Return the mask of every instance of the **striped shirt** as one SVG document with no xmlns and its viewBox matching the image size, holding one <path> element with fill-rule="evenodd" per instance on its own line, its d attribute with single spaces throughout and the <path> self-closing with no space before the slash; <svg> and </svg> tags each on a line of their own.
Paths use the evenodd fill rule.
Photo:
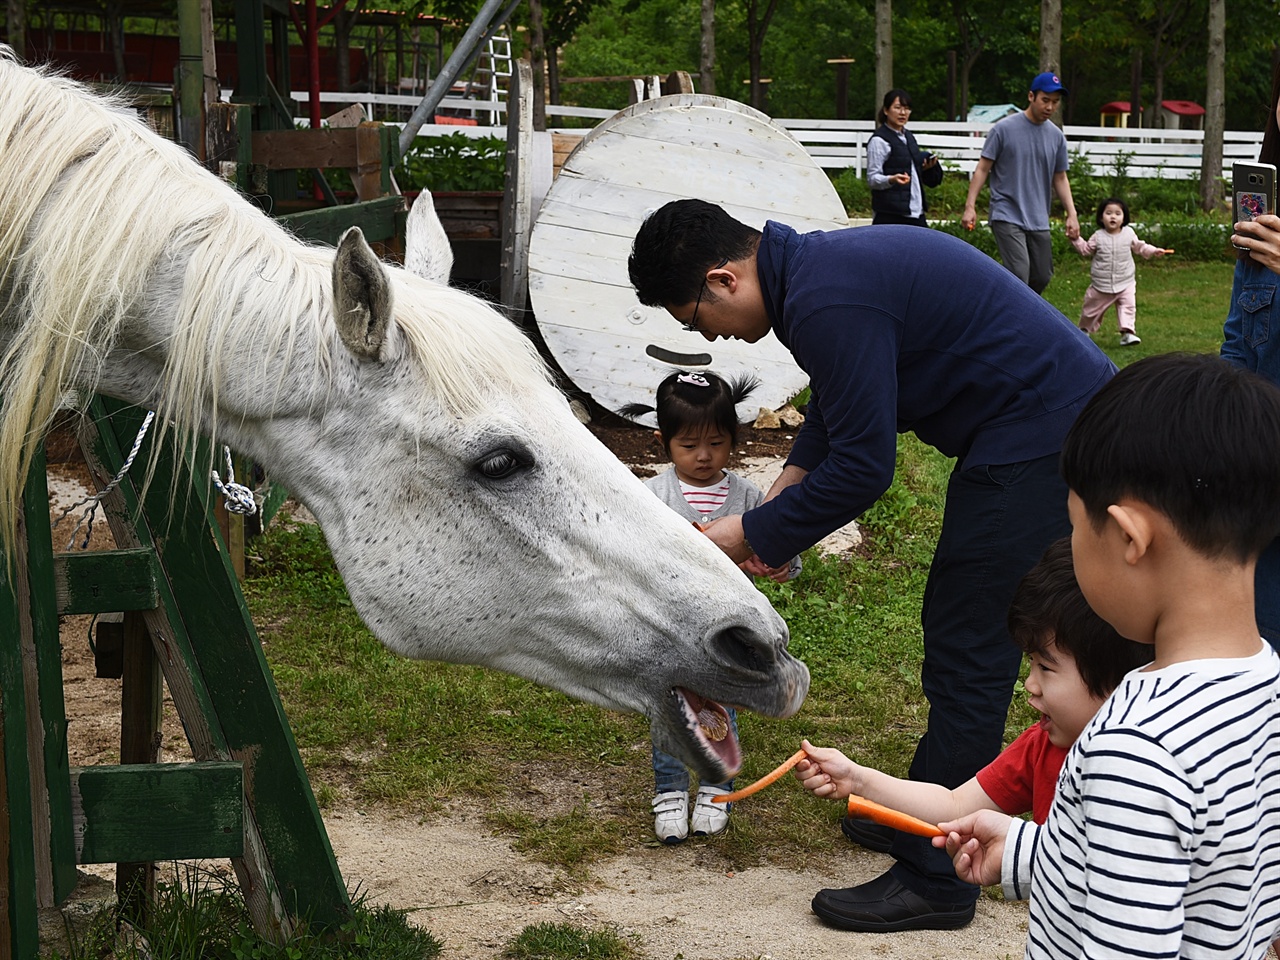
<svg viewBox="0 0 1280 960">
<path fill-rule="evenodd" d="M 1132 671 L 1076 741 L 1065 762 L 1048 822 L 1041 828 L 1015 819 L 1007 837 L 1002 868 L 1006 896 L 1031 898 L 1027 958 L 1262 958 L 1280 927 L 1280 657 L 1265 643 L 1261 652 L 1249 658 L 1189 661 L 1151 672 Z"/>
<path fill-rule="evenodd" d="M 730 490 L 730 479 L 727 472 L 718 483 L 708 486 L 694 486 L 680 479 L 679 484 L 684 498 L 691 508 L 702 516 L 703 520 L 707 520 L 724 506 Z"/>
</svg>

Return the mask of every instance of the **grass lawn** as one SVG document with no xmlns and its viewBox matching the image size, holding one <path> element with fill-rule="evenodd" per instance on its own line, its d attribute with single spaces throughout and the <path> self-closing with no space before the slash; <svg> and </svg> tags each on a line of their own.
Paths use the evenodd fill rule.
<svg viewBox="0 0 1280 960">
<path fill-rule="evenodd" d="M 647 720 L 590 707 L 515 678 L 478 668 L 404 660 L 385 651 L 359 623 L 315 527 L 275 529 L 254 548 L 262 557 L 245 589 L 320 803 L 385 803 L 421 814 L 453 800 L 482 800 L 495 827 L 509 832 L 524 850 L 574 871 L 587 871 L 594 860 L 652 840 L 648 802 L 652 788 Z M 802 737 L 841 748 L 861 761 L 903 775 L 928 713 L 920 691 L 920 601 L 938 528 L 949 462 L 908 435 L 900 441 L 898 479 L 863 519 L 867 548 L 856 557 L 833 559 L 807 555 L 803 577 L 787 585 L 763 585 L 791 628 L 794 652 L 809 665 L 814 682 L 800 714 L 783 722 L 745 714 L 740 721 L 746 761 L 739 784 L 758 777 L 794 751 Z M 1231 284 L 1231 263 L 1182 263 L 1174 256 L 1138 267 L 1138 347 L 1119 348 L 1111 315 L 1096 342 L 1119 364 L 1172 349 L 1216 353 Z M 785 781 L 743 804 L 715 849 L 731 862 L 783 861 L 830 846 L 839 804 L 819 802 Z M 1075 256 L 1060 265 L 1047 298 L 1075 320 L 1088 281 L 1087 262 Z M 557 774 L 568 801 L 529 808 L 519 788 Z M 1017 694 L 1008 727 L 1012 737 L 1032 716 Z"/>
</svg>

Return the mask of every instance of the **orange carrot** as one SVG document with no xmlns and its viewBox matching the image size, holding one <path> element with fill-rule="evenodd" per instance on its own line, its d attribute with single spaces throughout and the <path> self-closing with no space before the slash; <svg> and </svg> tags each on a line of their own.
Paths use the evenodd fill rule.
<svg viewBox="0 0 1280 960">
<path fill-rule="evenodd" d="M 850 816 L 869 819 L 876 823 L 919 836 L 932 837 L 946 835 L 937 826 L 856 795 L 850 795 L 848 799 L 848 812 Z"/>
<path fill-rule="evenodd" d="M 778 767 L 748 786 L 732 792 L 712 797 L 712 802 L 719 803 L 727 803 L 739 800 L 752 795 L 777 780 L 798 763 L 807 756 L 804 750 L 799 750 Z"/>
</svg>

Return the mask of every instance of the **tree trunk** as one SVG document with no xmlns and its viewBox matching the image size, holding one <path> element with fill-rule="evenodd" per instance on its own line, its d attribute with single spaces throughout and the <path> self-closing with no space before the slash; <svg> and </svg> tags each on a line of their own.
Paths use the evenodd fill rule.
<svg viewBox="0 0 1280 960">
<path fill-rule="evenodd" d="M 1062 0 L 1041 0 L 1041 16 L 1039 54 L 1039 68 L 1041 72 L 1050 71 L 1056 73 L 1061 73 L 1062 5 Z M 1064 124 L 1065 104 L 1064 109 L 1060 109 L 1053 114 L 1052 121 L 1060 127 Z"/>
<path fill-rule="evenodd" d="M 1215 208 L 1220 198 L 1219 182 L 1222 175 L 1222 155 L 1225 115 L 1224 92 L 1225 82 L 1225 0 L 1209 0 L 1207 38 L 1205 124 L 1201 166 L 1200 195 L 1202 209 L 1208 212 Z"/>
<path fill-rule="evenodd" d="M 876 85 L 875 98 L 878 102 L 886 92 L 894 88 L 893 69 L 892 14 L 892 0 L 875 0 L 875 65 Z"/>
<path fill-rule="evenodd" d="M 544 17 L 542 0 L 529 0 L 530 26 L 530 59 L 532 71 L 532 92 L 533 128 L 537 131 L 546 131 L 545 63 Z"/>
<path fill-rule="evenodd" d="M 764 90 L 761 81 L 761 65 L 763 42 L 773 15 L 777 8 L 778 0 L 768 0 L 764 15 L 759 15 L 759 0 L 747 0 L 747 23 L 749 43 L 748 53 L 749 69 L 749 101 L 751 106 L 764 112 Z"/>
<path fill-rule="evenodd" d="M 1131 128 L 1139 128 L 1143 127 L 1141 94 L 1142 72 L 1142 53 L 1140 48 L 1135 47 L 1132 52 L 1131 65 L 1130 115 L 1129 124 Z"/>
<path fill-rule="evenodd" d="M 1154 87 L 1153 114 L 1148 126 L 1165 128 L 1164 113 L 1162 107 L 1164 96 L 1164 70 L 1162 65 L 1158 63 L 1155 66 L 1153 79 Z"/>
<path fill-rule="evenodd" d="M 7 42 L 13 49 L 18 58 L 25 60 L 26 56 L 26 33 L 25 0 L 7 0 L 6 8 L 7 16 Z"/>
<path fill-rule="evenodd" d="M 558 64 L 559 48 L 556 44 L 547 44 L 546 49 L 546 67 L 548 98 L 549 103 L 558 105 L 560 101 L 560 80 Z"/>
<path fill-rule="evenodd" d="M 709 95 L 715 95 L 715 0 L 701 0 L 701 35 L 699 77 L 700 92 Z"/>
<path fill-rule="evenodd" d="M 1057 73 L 1061 72 L 1062 8 L 1062 0 L 1041 0 L 1041 27 L 1039 49 L 1039 67 L 1041 72 L 1051 71 Z"/>
</svg>

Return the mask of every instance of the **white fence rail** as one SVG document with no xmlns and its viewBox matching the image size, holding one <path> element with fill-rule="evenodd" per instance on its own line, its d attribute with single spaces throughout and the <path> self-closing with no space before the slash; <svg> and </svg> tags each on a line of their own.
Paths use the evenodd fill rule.
<svg viewBox="0 0 1280 960">
<path fill-rule="evenodd" d="M 1069 151 L 1087 156 L 1096 175 L 1109 175 L 1122 168 L 1128 176 L 1195 179 L 1199 174 L 1204 133 L 1198 130 L 1135 129 L 1065 125 Z M 876 125 L 870 120 L 826 120 L 782 118 L 775 121 L 790 131 L 822 168 L 833 170 L 854 169 L 859 177 L 865 174 L 866 144 Z M 910 125 L 921 147 L 938 155 L 949 168 L 972 173 L 992 123 L 921 122 Z M 402 95 L 322 92 L 319 97 L 324 104 L 363 103 L 369 116 L 395 122 L 387 113 L 416 106 L 421 98 Z M 1262 136 L 1261 132 L 1229 131 L 1224 133 L 1222 168 L 1228 174 L 1234 161 L 1256 159 Z M 481 117 L 505 114 L 505 102 L 445 97 L 439 109 Z M 433 136 L 452 133 L 476 137 L 506 137 L 505 126 L 424 124 L 418 135 Z M 547 105 L 547 116 L 601 120 L 613 116 L 614 110 Z M 306 91 L 292 93 L 294 100 L 307 103 Z M 581 129 L 556 128 L 555 132 L 582 133 Z"/>
</svg>

